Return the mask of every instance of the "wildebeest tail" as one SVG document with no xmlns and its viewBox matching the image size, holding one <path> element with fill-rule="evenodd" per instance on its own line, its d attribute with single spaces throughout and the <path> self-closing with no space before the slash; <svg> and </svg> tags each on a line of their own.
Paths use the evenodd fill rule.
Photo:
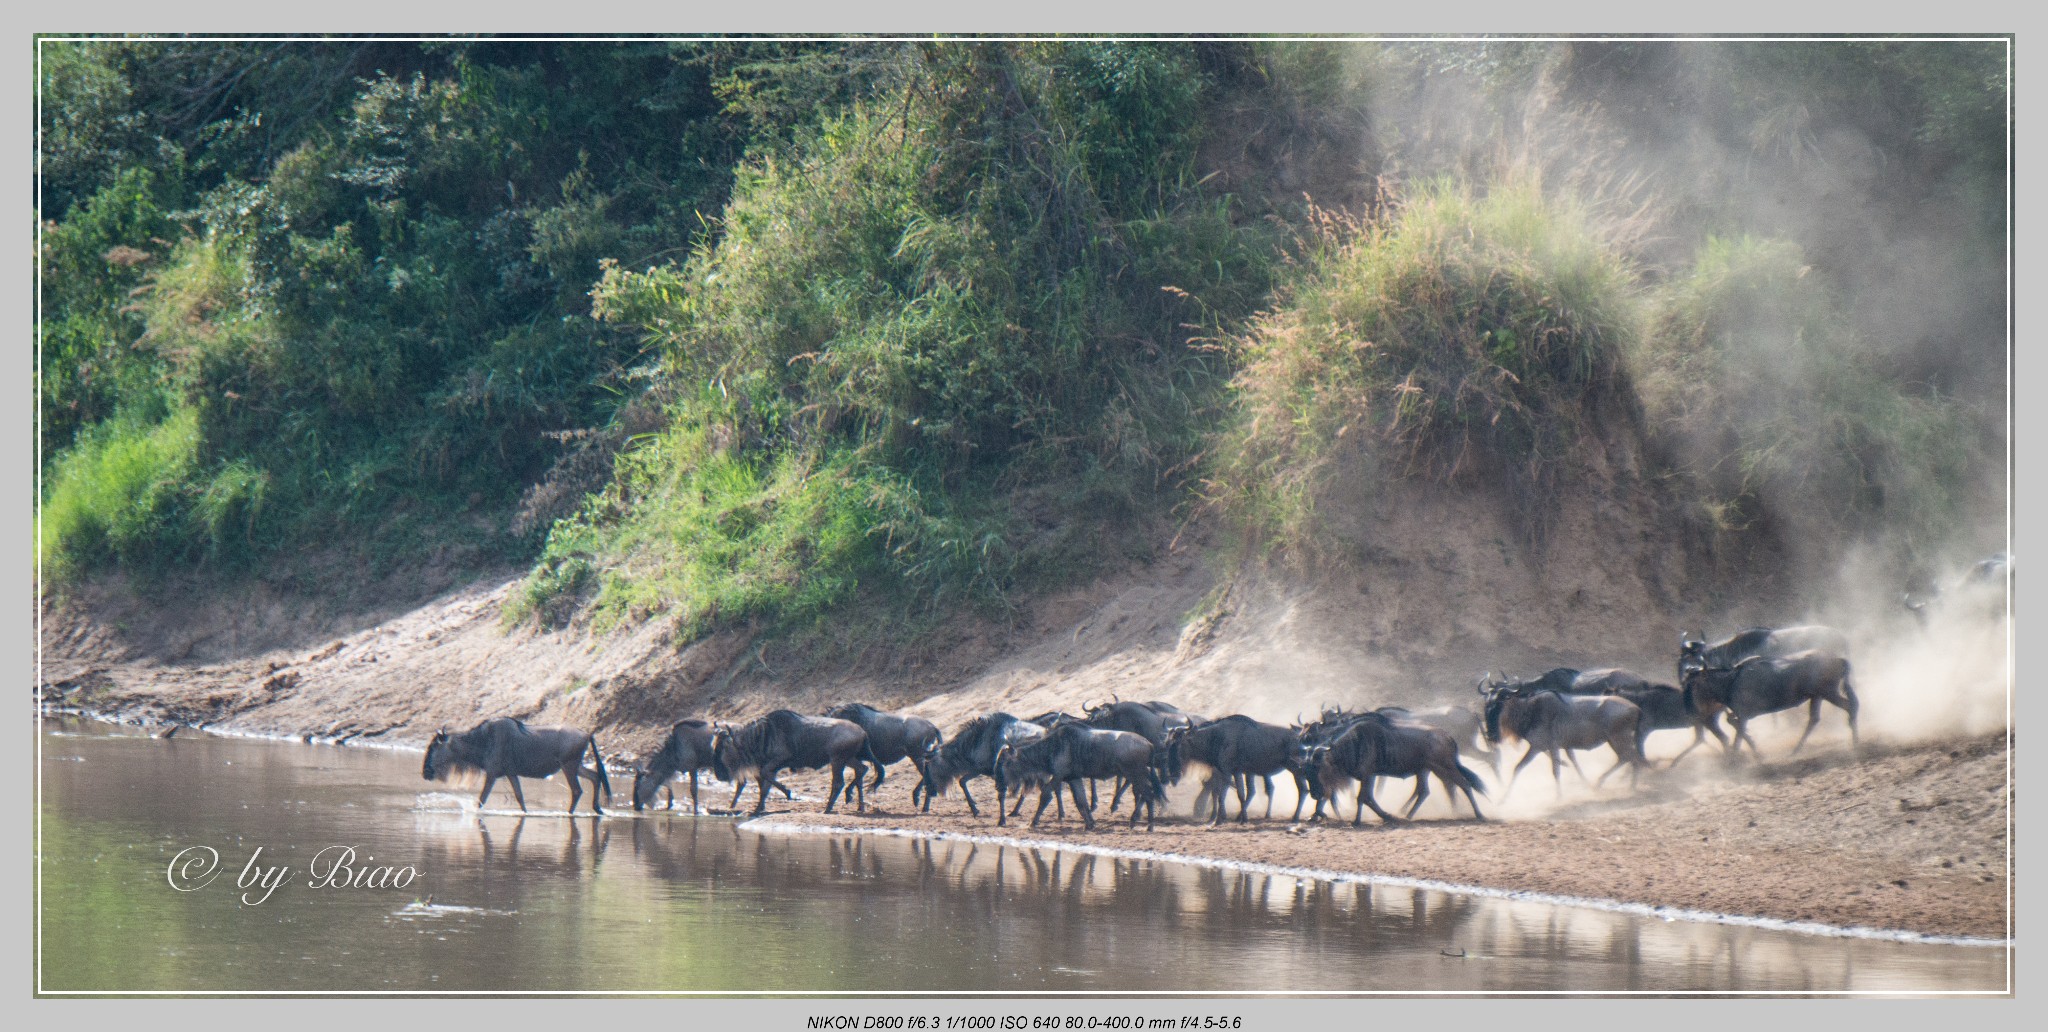
<svg viewBox="0 0 2048 1032">
<path fill-rule="evenodd" d="M 603 758 L 593 734 L 588 745 L 599 780 L 605 795 L 605 800 L 608 805 L 612 802 L 612 792 Z"/>
<path fill-rule="evenodd" d="M 1482 795 L 1488 794 L 1485 784 L 1475 772 L 1465 766 L 1460 762 L 1455 766 L 1460 775 L 1468 782 L 1469 786 L 1475 789 Z"/>
</svg>

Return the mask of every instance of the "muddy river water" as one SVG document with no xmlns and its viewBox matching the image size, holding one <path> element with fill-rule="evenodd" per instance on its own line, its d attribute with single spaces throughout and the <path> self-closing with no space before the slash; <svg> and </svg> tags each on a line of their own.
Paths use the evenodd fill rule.
<svg viewBox="0 0 2048 1032">
<path fill-rule="evenodd" d="M 423 783 L 417 753 L 204 736 L 193 732 L 157 741 L 130 727 L 56 718 L 43 722 L 40 759 L 39 984 L 44 992 L 463 991 L 1650 991 L 2005 990 L 2007 949 L 1828 937 L 1734 925 L 1660 920 L 1575 907 L 984 843 L 871 836 L 761 833 L 727 818 L 631 814 L 628 772 L 613 777 L 623 815 L 566 817 L 559 785 L 527 783 L 532 814 L 522 817 L 502 784 L 481 814 L 471 786 Z"/>
</svg>

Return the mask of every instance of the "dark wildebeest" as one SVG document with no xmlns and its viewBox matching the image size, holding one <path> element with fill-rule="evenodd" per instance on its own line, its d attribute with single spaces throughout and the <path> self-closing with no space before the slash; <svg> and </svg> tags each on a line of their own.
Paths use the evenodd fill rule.
<svg viewBox="0 0 2048 1032">
<path fill-rule="evenodd" d="M 1319 816 L 1330 796 L 1318 769 L 1317 749 L 1331 744 L 1364 714 L 1346 712 L 1342 708 L 1326 706 L 1316 721 L 1296 724 L 1294 728 L 1300 740 L 1290 756 L 1289 769 L 1306 788 L 1307 792 L 1298 794 L 1297 804 L 1289 820 L 1299 821 L 1302 806 L 1307 799 L 1314 799 L 1316 806 L 1312 819 Z"/>
<path fill-rule="evenodd" d="M 755 815 L 766 811 L 766 795 L 781 770 L 829 768 L 834 776 L 824 812 L 831 813 L 851 772 L 859 809 L 865 810 L 864 792 L 859 787 L 866 771 L 862 761 L 874 762 L 865 731 L 856 723 L 843 719 L 807 716 L 781 708 L 740 727 L 720 726 L 715 733 L 714 754 L 720 764 L 735 775 L 753 770 L 760 781 Z"/>
<path fill-rule="evenodd" d="M 1613 695 L 1580 696 L 1554 690 L 1539 690 L 1513 682 L 1479 687 L 1485 698 L 1485 734 L 1490 742 L 1499 743 L 1505 733 L 1527 742 L 1527 752 L 1511 771 L 1502 795 L 1505 800 L 1518 773 L 1540 752 L 1548 754 L 1560 797 L 1562 793 L 1560 749 L 1584 779 L 1585 775 L 1576 758 L 1575 751 L 1608 744 L 1617 754 L 1617 762 L 1592 783 L 1597 787 L 1622 764 L 1630 765 L 1632 785 L 1643 762 L 1642 743 L 1650 730 L 1639 708 L 1628 700 Z"/>
<path fill-rule="evenodd" d="M 1387 713 L 1398 712 L 1406 715 L 1409 720 L 1446 731 L 1462 751 L 1468 747 L 1497 767 L 1501 757 L 1486 743 L 1483 732 L 1483 720 L 1480 714 L 1462 705 L 1448 704 L 1421 710 L 1413 710 L 1402 707 L 1381 707 L 1377 712 Z"/>
<path fill-rule="evenodd" d="M 1359 714 L 1331 744 L 1315 746 L 1310 758 L 1327 793 L 1343 779 L 1359 782 L 1353 825 L 1360 824 L 1364 807 L 1370 807 L 1386 823 L 1395 819 L 1379 807 L 1373 796 L 1373 781 L 1380 776 L 1416 778 L 1416 787 L 1405 813 L 1411 819 L 1428 795 L 1428 778 L 1434 774 L 1444 785 L 1454 804 L 1458 790 L 1463 790 L 1477 819 L 1484 821 L 1473 792 L 1485 792 L 1478 776 L 1459 762 L 1457 742 L 1443 729 L 1400 719 L 1398 710 Z M 1319 799 L 1315 818 L 1322 813 Z"/>
<path fill-rule="evenodd" d="M 676 723 L 661 748 L 636 775 L 633 787 L 633 804 L 636 812 L 650 806 L 657 790 L 669 789 L 668 807 L 673 805 L 671 778 L 687 773 L 690 782 L 693 813 L 700 811 L 698 771 L 716 768 L 713 744 L 715 730 L 712 724 L 699 718 Z"/>
<path fill-rule="evenodd" d="M 1709 732 L 1726 748 L 1729 740 L 1718 727 L 1718 714 L 1710 713 L 1702 717 L 1688 711 L 1680 689 L 1667 685 L 1654 684 L 1637 674 L 1620 668 L 1605 668 L 1581 673 L 1566 691 L 1576 695 L 1615 695 L 1637 704 L 1650 731 L 1672 729 L 1691 729 L 1695 731 L 1694 741 L 1669 763 L 1671 767 L 1701 744 Z"/>
<path fill-rule="evenodd" d="M 1173 704 L 1162 701 L 1130 702 L 1119 700 L 1113 696 L 1111 703 L 1084 706 L 1087 723 L 1094 727 L 1138 734 L 1156 747 L 1164 746 L 1167 732 L 1176 727 L 1193 727 L 1205 722 L 1200 718 L 1186 713 Z M 1115 813 L 1124 792 L 1129 785 L 1125 779 L 1119 779 L 1114 786 L 1109 812 Z"/>
<path fill-rule="evenodd" d="M 863 703 L 849 703 L 831 707 L 823 716 L 847 720 L 857 724 L 867 733 L 869 750 L 876 765 L 874 780 L 867 787 L 867 791 L 876 790 L 883 783 L 885 766 L 910 757 L 915 765 L 921 758 L 929 745 L 940 740 L 941 733 L 934 723 L 922 717 L 897 715 L 880 711 Z M 918 801 L 917 792 L 922 783 L 913 789 L 913 806 Z"/>
<path fill-rule="evenodd" d="M 1748 720 L 1757 715 L 1793 709 L 1805 702 L 1809 707 L 1809 720 L 1793 752 L 1797 752 L 1818 722 L 1823 700 L 1845 710 L 1852 736 L 1852 748 L 1860 744 L 1857 735 L 1857 717 L 1860 705 L 1849 679 L 1850 663 L 1840 656 L 1817 650 L 1810 650 L 1783 657 L 1750 657 L 1729 668 L 1699 667 L 1688 671 L 1683 696 L 1688 709 L 1704 718 L 1725 709 L 1735 733 L 1730 750 L 1737 751 L 1745 739 L 1760 760 L 1760 752 L 1745 728 Z"/>
<path fill-rule="evenodd" d="M 1703 632 L 1682 634 L 1677 673 L 1682 686 L 1688 670 L 1693 667 L 1727 669 L 1752 656 L 1775 658 L 1809 650 L 1819 650 L 1845 657 L 1849 654 L 1848 639 L 1842 631 L 1822 625 L 1801 625 L 1776 629 L 1760 627 L 1747 628 L 1718 643 L 1707 644 Z"/>
<path fill-rule="evenodd" d="M 1228 716 L 1197 727 L 1176 730 L 1169 735 L 1165 750 L 1168 781 L 1177 782 L 1189 764 L 1202 764 L 1214 771 L 1202 787 L 1200 798 L 1211 798 L 1216 808 L 1211 817 L 1211 824 L 1222 822 L 1227 788 L 1236 785 L 1240 800 L 1239 822 L 1247 822 L 1250 797 L 1249 778 L 1267 778 L 1270 817 L 1271 793 L 1270 775 L 1286 770 L 1293 774 L 1294 748 L 1300 744 L 1300 735 L 1292 728 L 1262 723 L 1242 714 Z M 1296 772 L 1297 791 L 1308 793 L 1306 778 Z"/>
<path fill-rule="evenodd" d="M 1004 745 L 1017 745 L 1042 736 L 1046 729 L 1037 724 L 1021 720 L 1007 713 L 997 712 L 968 720 L 949 741 L 928 748 L 922 767 L 924 796 L 921 812 L 928 812 L 933 798 L 944 794 L 948 783 L 957 780 L 971 813 L 978 818 L 979 812 L 967 784 L 976 777 L 989 776 L 996 780 L 998 810 L 1004 805 L 1006 785 L 995 763 L 996 754 Z"/>
<path fill-rule="evenodd" d="M 1040 802 L 1030 825 L 1035 828 L 1046 806 L 1057 797 L 1062 784 L 1068 788 L 1088 830 L 1093 830 L 1092 802 L 1083 799 L 1080 782 L 1111 776 L 1126 780 L 1133 786 L 1134 806 L 1130 823 L 1134 828 L 1142 808 L 1150 831 L 1157 802 L 1163 799 L 1163 788 L 1151 767 L 1154 745 L 1135 733 L 1094 728 L 1080 722 L 1062 722 L 1034 741 L 1002 747 L 995 763 L 1006 781 L 1040 785 Z M 999 811 L 999 824 L 1005 823 Z"/>
<path fill-rule="evenodd" d="M 459 767 L 481 770 L 486 778 L 477 806 L 484 806 L 498 777 L 508 778 L 522 811 L 527 810 L 518 778 L 548 778 L 558 771 L 564 775 L 571 793 L 570 813 L 582 795 L 581 777 L 593 782 L 593 811 L 603 814 L 595 792 L 601 787 L 608 802 L 612 794 L 604 764 L 591 733 L 571 728 L 530 728 L 516 718 L 496 718 L 482 722 L 466 732 L 451 735 L 446 729 L 437 731 L 427 748 L 422 770 L 424 780 L 443 780 L 451 769 Z M 586 750 L 592 758 L 594 769 L 581 765 Z"/>
</svg>

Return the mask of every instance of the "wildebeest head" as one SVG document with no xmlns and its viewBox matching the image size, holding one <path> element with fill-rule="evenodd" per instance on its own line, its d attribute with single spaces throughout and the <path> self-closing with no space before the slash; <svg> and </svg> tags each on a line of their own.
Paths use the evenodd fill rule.
<svg viewBox="0 0 2048 1032">
<path fill-rule="evenodd" d="M 714 724 L 711 748 L 714 775 L 721 781 L 732 782 L 736 780 L 732 771 L 743 765 L 733 738 L 733 728 L 731 724 L 722 721 Z"/>
<path fill-rule="evenodd" d="M 447 729 L 438 729 L 427 748 L 422 769 L 423 779 L 431 781 L 445 780 L 454 762 L 454 758 L 449 744 L 450 738 Z"/>
<path fill-rule="evenodd" d="M 1486 690 L 1482 727 L 1485 740 L 1490 744 L 1499 742 L 1501 737 L 1501 718 L 1503 710 L 1510 699 L 1519 697 L 1523 692 L 1518 685 L 1509 682 L 1495 684 Z"/>
</svg>

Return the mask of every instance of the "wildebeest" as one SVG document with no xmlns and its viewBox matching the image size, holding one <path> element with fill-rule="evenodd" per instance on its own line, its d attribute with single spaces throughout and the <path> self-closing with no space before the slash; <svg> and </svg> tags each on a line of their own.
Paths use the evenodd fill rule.
<svg viewBox="0 0 2048 1032">
<path fill-rule="evenodd" d="M 1416 786 L 1405 815 L 1412 818 L 1428 795 L 1428 778 L 1435 774 L 1455 802 L 1456 793 L 1462 789 L 1477 818 L 1484 821 L 1473 792 L 1485 792 L 1477 775 L 1459 763 L 1457 744 L 1450 734 L 1442 729 L 1399 719 L 1398 711 L 1359 714 L 1331 744 L 1315 746 L 1310 758 L 1327 793 L 1340 780 L 1355 780 L 1359 785 L 1353 825 L 1360 824 L 1364 807 L 1371 807 L 1384 823 L 1394 821 L 1373 799 L 1373 780 L 1380 776 L 1416 778 Z M 1322 803 L 1319 799 L 1315 816 L 1320 816 Z"/>
<path fill-rule="evenodd" d="M 1565 691 L 1577 695 L 1614 695 L 1628 700 L 1639 708 L 1649 731 L 1672 729 L 1691 729 L 1695 731 L 1694 741 L 1669 762 L 1673 766 L 1701 744 L 1709 733 L 1726 748 L 1728 740 L 1718 726 L 1718 714 L 1695 715 L 1686 708 L 1681 689 L 1667 685 L 1654 684 L 1637 674 L 1620 668 L 1605 668 L 1582 672 Z"/>
<path fill-rule="evenodd" d="M 612 794 L 603 760 L 591 733 L 571 728 L 531 728 L 517 718 L 496 718 L 482 722 L 466 732 L 452 734 L 445 729 L 437 731 L 427 748 L 422 770 L 424 780 L 443 780 L 452 768 L 472 768 L 484 772 L 486 779 L 476 805 L 484 806 L 498 777 L 508 778 L 522 811 L 526 810 L 519 777 L 548 778 L 558 771 L 564 775 L 572 795 L 569 810 L 572 814 L 582 793 L 580 778 L 589 778 L 593 784 L 593 811 L 603 814 L 595 792 L 601 787 L 608 802 Z M 586 750 L 592 758 L 594 769 L 581 765 Z"/>
<path fill-rule="evenodd" d="M 1381 707 L 1377 712 L 1399 711 L 1412 720 L 1445 731 L 1461 750 L 1470 747 L 1490 763 L 1498 766 L 1501 757 L 1486 743 L 1483 732 L 1483 721 L 1481 715 L 1468 707 L 1454 704 L 1447 704 L 1426 709 L 1414 710 L 1401 707 Z"/>
<path fill-rule="evenodd" d="M 1057 795 L 1062 784 L 1068 788 L 1087 828 L 1093 830 L 1092 802 L 1082 799 L 1080 781 L 1107 777 L 1124 779 L 1133 786 L 1134 806 L 1130 823 L 1135 828 L 1141 808 L 1151 831 L 1156 803 L 1163 800 L 1163 788 L 1151 767 L 1154 745 L 1135 733 L 1094 728 L 1079 722 L 1064 722 L 1052 728 L 1035 740 L 1000 748 L 995 765 L 1007 781 L 1040 784 L 1040 802 L 1030 825 L 1035 828 L 1045 808 Z M 999 824 L 1005 823 L 999 807 Z"/>
<path fill-rule="evenodd" d="M 1683 693 L 1687 710 L 1706 717 L 1725 709 L 1735 733 L 1733 743 L 1726 748 L 1737 751 L 1745 739 L 1760 760 L 1760 752 L 1745 728 L 1748 720 L 1757 715 L 1792 709 L 1805 702 L 1809 707 L 1809 720 L 1793 752 L 1797 752 L 1817 724 L 1823 700 L 1842 709 L 1847 715 L 1853 746 L 1860 744 L 1857 738 L 1857 717 L 1860 705 L 1849 679 L 1850 663 L 1841 656 L 1818 650 L 1810 650 L 1783 657 L 1750 657 L 1728 668 L 1700 667 L 1689 670 Z"/>
<path fill-rule="evenodd" d="M 998 810 L 1004 805 L 1005 783 L 995 763 L 996 754 L 1004 745 L 1016 745 L 1042 736 L 1047 729 L 1034 723 L 1023 721 L 1008 713 L 998 712 L 974 718 L 966 722 L 951 739 L 928 748 L 922 765 L 924 794 L 921 812 L 928 812 L 934 796 L 944 794 L 948 783 L 957 780 L 971 813 L 978 818 L 979 812 L 967 784 L 976 777 L 989 776 L 996 779 Z"/>
<path fill-rule="evenodd" d="M 1240 800 L 1239 822 L 1247 822 L 1250 797 L 1249 777 L 1269 777 L 1285 769 L 1293 774 L 1292 761 L 1301 736 L 1292 728 L 1262 723 L 1239 713 L 1196 727 L 1174 730 L 1168 737 L 1165 753 L 1168 781 L 1177 781 L 1189 764 L 1203 764 L 1215 772 L 1205 782 L 1197 801 L 1198 811 L 1201 797 L 1211 798 L 1216 808 L 1211 816 L 1211 824 L 1222 822 L 1225 789 L 1236 784 Z M 1306 779 L 1296 772 L 1297 791 L 1308 792 Z M 1270 814 L 1271 783 L 1268 779 L 1269 809 Z M 1237 781 L 1240 775 L 1247 777 L 1244 783 Z"/>
<path fill-rule="evenodd" d="M 941 734 L 936 725 L 922 717 L 897 715 L 881 711 L 863 703 L 846 703 L 828 709 L 823 716 L 851 721 L 861 727 L 868 735 L 867 744 L 876 765 L 874 779 L 867 787 L 868 791 L 877 790 L 884 780 L 884 767 L 910 757 L 916 763 L 921 759 L 929 745 L 940 740 Z M 913 804 L 917 803 L 917 791 L 921 784 L 913 789 Z"/>
<path fill-rule="evenodd" d="M 689 776 L 693 812 L 700 811 L 698 771 L 716 767 L 713 745 L 715 730 L 712 724 L 699 718 L 676 723 L 661 748 L 636 774 L 632 790 L 634 810 L 643 810 L 650 806 L 657 791 L 669 787 L 670 779 L 685 773 Z M 673 793 L 671 788 L 668 805 L 673 806 Z"/>
<path fill-rule="evenodd" d="M 1961 612 L 1968 615 L 1993 619 L 2003 618 L 2007 611 L 2011 557 L 2004 551 L 1973 564 L 1946 593 L 1930 578 L 1919 591 L 1907 590 L 1901 601 L 1924 628 L 1928 625 L 1931 611 Z M 1962 600 L 1964 604 L 1958 606 L 1955 600 Z"/>
<path fill-rule="evenodd" d="M 862 761 L 874 762 L 865 731 L 855 722 L 834 718 L 806 716 L 787 709 L 778 709 L 745 725 L 718 727 L 714 737 L 714 757 L 730 772 L 754 771 L 760 780 L 755 815 L 766 811 L 766 797 L 776 774 L 785 769 L 830 768 L 834 777 L 824 812 L 831 813 L 846 783 L 846 774 L 850 769 L 859 809 L 865 810 L 864 791 L 859 788 L 866 769 Z"/>
<path fill-rule="evenodd" d="M 1799 625 L 1776 629 L 1761 627 L 1747 628 L 1718 643 L 1707 644 L 1702 633 L 1682 634 L 1677 673 L 1682 686 L 1689 668 L 1696 667 L 1727 669 L 1752 656 L 1780 657 L 1807 650 L 1819 650 L 1845 657 L 1849 654 L 1848 639 L 1842 631 L 1822 625 Z"/>
<path fill-rule="evenodd" d="M 1535 690 L 1519 684 L 1481 685 L 1480 692 L 1485 695 L 1485 735 L 1490 742 L 1498 742 L 1507 734 L 1527 742 L 1527 751 L 1510 773 L 1502 799 L 1511 791 L 1515 778 L 1539 751 L 1549 755 L 1558 791 L 1562 795 L 1559 749 L 1563 751 L 1583 777 L 1574 751 L 1608 744 L 1616 753 L 1618 761 L 1594 782 L 1595 788 L 1624 763 L 1631 767 L 1632 781 L 1643 763 L 1642 744 L 1650 730 L 1637 705 L 1615 695 L 1580 696 L 1554 690 Z"/>
<path fill-rule="evenodd" d="M 1098 728 L 1138 734 L 1156 747 L 1164 746 L 1167 734 L 1172 728 L 1196 726 L 1203 722 L 1201 718 L 1186 713 L 1173 704 L 1162 701 L 1135 702 L 1119 700 L 1113 697 L 1110 703 L 1083 706 L 1087 723 Z M 1110 812 L 1115 812 L 1129 783 L 1120 778 L 1114 787 Z"/>
</svg>

